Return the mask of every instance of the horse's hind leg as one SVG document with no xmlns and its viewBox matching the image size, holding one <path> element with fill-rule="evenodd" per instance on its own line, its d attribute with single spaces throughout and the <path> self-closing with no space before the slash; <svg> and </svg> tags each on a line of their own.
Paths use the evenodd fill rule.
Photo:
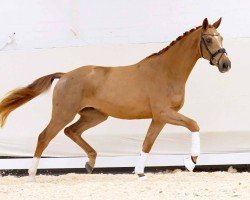
<svg viewBox="0 0 250 200">
<path fill-rule="evenodd" d="M 97 154 L 95 150 L 81 137 L 81 134 L 86 130 L 97 125 L 106 120 L 108 116 L 93 108 L 86 108 L 79 112 L 80 116 L 79 120 L 75 123 L 68 127 L 64 129 L 65 134 L 83 149 L 86 153 L 89 159 L 89 163 L 88 161 L 85 166 L 88 173 L 92 173 L 94 167 Z"/>
<path fill-rule="evenodd" d="M 72 121 L 75 115 L 75 114 L 71 113 L 73 114 L 66 116 L 68 117 L 61 118 L 61 116 L 60 115 L 56 117 L 52 118 L 48 125 L 42 132 L 39 136 L 38 139 L 37 145 L 33 159 L 32 165 L 31 166 L 29 170 L 29 173 L 30 181 L 35 181 L 35 177 L 39 161 L 41 156 L 43 152 L 50 142 L 59 132 L 61 130 L 70 122 Z"/>
<path fill-rule="evenodd" d="M 59 132 L 61 130 L 74 119 L 75 116 L 81 109 L 82 92 L 78 92 L 82 90 L 82 89 L 79 85 L 74 82 L 74 79 L 69 79 L 71 78 L 67 77 L 59 80 L 57 84 L 54 89 L 53 96 L 53 103 L 52 116 L 50 121 L 48 125 L 40 135 L 39 135 L 36 149 L 32 165 L 29 171 L 29 173 L 31 180 L 34 179 L 36 172 L 39 160 L 43 152 L 50 142 Z"/>
</svg>

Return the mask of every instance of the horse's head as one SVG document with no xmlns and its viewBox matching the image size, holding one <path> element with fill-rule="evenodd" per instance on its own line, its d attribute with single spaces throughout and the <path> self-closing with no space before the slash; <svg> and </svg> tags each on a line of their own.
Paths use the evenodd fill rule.
<svg viewBox="0 0 250 200">
<path fill-rule="evenodd" d="M 231 67 L 231 63 L 227 55 L 226 51 L 222 46 L 223 37 L 218 33 L 217 29 L 219 26 L 221 22 L 221 18 L 217 21 L 211 25 L 208 22 L 207 18 L 205 18 L 203 22 L 202 27 L 200 45 L 201 56 L 206 59 L 209 60 L 211 65 L 216 65 L 221 73 L 223 73 L 229 71 Z"/>
</svg>

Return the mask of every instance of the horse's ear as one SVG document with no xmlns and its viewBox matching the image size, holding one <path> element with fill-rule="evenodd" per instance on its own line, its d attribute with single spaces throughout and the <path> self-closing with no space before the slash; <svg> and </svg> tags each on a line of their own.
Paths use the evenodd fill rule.
<svg viewBox="0 0 250 200">
<path fill-rule="evenodd" d="M 217 29 L 220 25 L 221 23 L 222 18 L 220 16 L 220 19 L 216 21 L 213 25 L 213 27 Z"/>
<path fill-rule="evenodd" d="M 206 18 L 203 20 L 202 27 L 205 31 L 208 27 L 209 23 L 208 24 L 208 19 Z"/>
</svg>

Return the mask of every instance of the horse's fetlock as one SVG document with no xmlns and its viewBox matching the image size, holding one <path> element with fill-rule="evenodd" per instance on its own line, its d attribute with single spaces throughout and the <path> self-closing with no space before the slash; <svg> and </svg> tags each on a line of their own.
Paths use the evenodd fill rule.
<svg viewBox="0 0 250 200">
<path fill-rule="evenodd" d="M 91 151 L 93 152 L 88 153 L 88 157 L 90 158 L 94 158 L 94 160 L 97 156 L 97 152 L 95 151 Z"/>
</svg>

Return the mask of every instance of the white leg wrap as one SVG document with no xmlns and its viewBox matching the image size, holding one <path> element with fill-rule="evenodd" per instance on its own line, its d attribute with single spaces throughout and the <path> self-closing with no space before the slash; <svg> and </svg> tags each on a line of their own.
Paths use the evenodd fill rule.
<svg viewBox="0 0 250 200">
<path fill-rule="evenodd" d="M 195 164 L 192 159 L 191 157 L 192 156 L 199 156 L 200 154 L 200 139 L 199 132 L 193 132 L 192 135 L 191 152 L 191 156 L 187 156 L 184 160 L 184 164 L 186 168 L 190 171 L 193 171 L 194 167 L 195 169 Z"/>
<path fill-rule="evenodd" d="M 148 153 L 143 153 L 145 152 L 141 151 L 140 156 L 135 168 L 135 174 L 144 174 L 144 170 L 146 162 L 148 155 Z"/>
<path fill-rule="evenodd" d="M 200 154 L 200 137 L 199 132 L 193 132 L 192 135 L 192 140 L 191 155 L 194 156 L 199 156 Z"/>
<path fill-rule="evenodd" d="M 38 158 L 34 157 L 32 163 L 32 164 L 28 172 L 29 172 L 29 175 L 30 181 L 35 181 L 35 177 L 37 170 L 38 165 L 40 160 L 40 158 Z"/>
<path fill-rule="evenodd" d="M 187 170 L 192 172 L 193 171 L 195 167 L 195 163 L 192 161 L 191 156 L 189 156 L 184 159 L 184 164 L 186 168 L 187 169 L 189 169 Z"/>
</svg>

